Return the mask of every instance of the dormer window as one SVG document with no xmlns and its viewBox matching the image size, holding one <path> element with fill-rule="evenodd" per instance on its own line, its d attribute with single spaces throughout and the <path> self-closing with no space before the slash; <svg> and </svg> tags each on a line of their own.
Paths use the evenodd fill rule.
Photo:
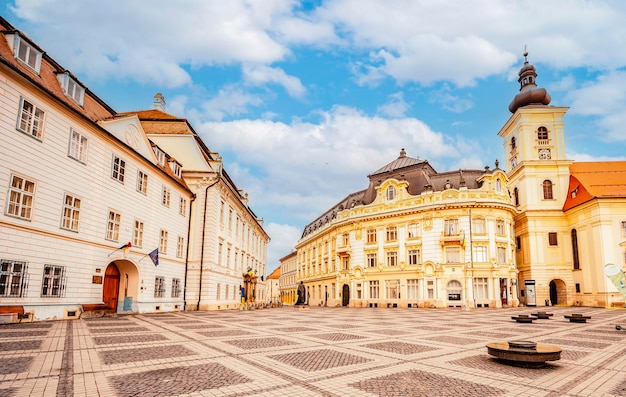
<svg viewBox="0 0 626 397">
<path fill-rule="evenodd" d="M 396 195 L 396 191 L 394 186 L 389 186 L 387 190 L 387 199 L 388 201 L 392 201 L 395 200 Z"/>
<path fill-rule="evenodd" d="M 173 160 L 171 161 L 170 162 L 170 167 L 172 171 L 176 176 L 180 178 L 182 174 L 182 166 L 177 161 Z"/>
<path fill-rule="evenodd" d="M 153 146 L 153 150 L 157 159 L 157 163 L 162 166 L 164 166 L 165 162 L 165 153 L 160 149 L 156 146 Z"/>
<path fill-rule="evenodd" d="M 83 107 L 84 99 L 84 95 L 85 89 L 75 80 L 67 73 L 63 73 L 57 75 L 59 81 L 66 95 L 68 96 L 78 104 Z"/>
<path fill-rule="evenodd" d="M 33 45 L 28 42 L 17 33 L 7 35 L 7 41 L 12 47 L 14 57 L 38 73 L 40 72 L 42 52 Z"/>
</svg>

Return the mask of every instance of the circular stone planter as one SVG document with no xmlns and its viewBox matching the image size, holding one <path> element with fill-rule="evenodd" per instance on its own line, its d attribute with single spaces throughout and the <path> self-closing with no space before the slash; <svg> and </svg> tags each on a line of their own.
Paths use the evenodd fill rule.
<svg viewBox="0 0 626 397">
<path fill-rule="evenodd" d="M 532 341 L 511 341 L 507 342 L 492 342 L 487 344 L 488 353 L 496 358 L 506 364 L 517 366 L 533 368 L 537 368 L 545 366 L 545 361 L 554 361 L 559 360 L 562 351 L 559 347 L 551 345 L 536 343 Z"/>
</svg>

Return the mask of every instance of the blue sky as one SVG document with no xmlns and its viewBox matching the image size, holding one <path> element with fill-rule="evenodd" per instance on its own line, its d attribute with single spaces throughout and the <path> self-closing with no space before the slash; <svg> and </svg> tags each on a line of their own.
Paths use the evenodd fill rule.
<svg viewBox="0 0 626 397">
<path fill-rule="evenodd" d="M 508 105 L 518 90 L 517 73 L 522 65 L 525 45 L 538 73 L 538 83 L 552 95 L 552 105 L 570 107 L 565 123 L 567 157 L 579 161 L 626 159 L 626 2 L 616 1 L 489 1 L 347 0 L 298 2 L 285 0 L 111 0 L 47 1 L 2 1 L 1 15 L 40 45 L 57 62 L 77 75 L 93 92 L 119 112 L 151 108 L 153 96 L 159 91 L 166 97 L 168 113 L 188 119 L 210 148 L 223 156 L 226 169 L 240 189 L 248 192 L 251 206 L 272 238 L 268 251 L 268 274 L 295 245 L 305 225 L 348 194 L 367 187 L 367 175 L 396 158 L 403 147 L 409 156 L 427 160 L 439 171 L 466 168 L 480 169 L 503 157 L 502 142 L 496 134 L 509 117 Z"/>
</svg>

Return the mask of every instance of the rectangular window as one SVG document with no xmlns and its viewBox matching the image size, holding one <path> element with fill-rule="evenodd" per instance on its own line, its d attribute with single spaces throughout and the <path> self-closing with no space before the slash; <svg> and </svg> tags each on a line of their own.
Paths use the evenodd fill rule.
<svg viewBox="0 0 626 397">
<path fill-rule="evenodd" d="M 476 218 L 472 219 L 472 233 L 481 234 L 485 234 L 486 232 L 486 223 L 484 218 Z"/>
<path fill-rule="evenodd" d="M 408 251 L 408 257 L 409 265 L 417 265 L 421 263 L 421 255 L 420 250 L 414 249 Z"/>
<path fill-rule="evenodd" d="M 62 266 L 45 265 L 44 268 L 42 283 L 41 297 L 61 297 L 65 289 L 64 274 L 64 267 Z"/>
<path fill-rule="evenodd" d="M 497 220 L 496 221 L 496 234 L 501 236 L 505 235 L 505 224 L 503 220 L 499 219 Z"/>
<path fill-rule="evenodd" d="M 397 227 L 395 226 L 391 226 L 386 228 L 386 241 L 396 241 L 397 239 Z"/>
<path fill-rule="evenodd" d="M 505 264 L 506 262 L 506 248 L 504 247 L 497 247 L 497 251 L 498 261 L 499 264 Z"/>
<path fill-rule="evenodd" d="M 156 276 L 155 278 L 154 297 L 156 298 L 160 298 L 164 297 L 165 293 L 165 278 L 160 276 Z"/>
<path fill-rule="evenodd" d="M 419 236 L 419 223 L 410 223 L 412 224 L 408 224 L 407 229 L 408 237 L 409 239 L 418 238 Z"/>
<path fill-rule="evenodd" d="M 145 195 L 147 194 L 148 184 L 148 174 L 147 174 L 142 171 L 138 171 L 137 180 L 137 191 Z"/>
<path fill-rule="evenodd" d="M 459 232 L 458 219 L 448 219 L 444 220 L 444 235 L 447 236 L 454 236 L 459 234 Z"/>
<path fill-rule="evenodd" d="M 349 270 L 349 257 L 347 256 L 342 256 L 341 258 L 341 262 L 342 270 Z"/>
<path fill-rule="evenodd" d="M 474 298 L 477 299 L 487 299 L 488 297 L 488 279 L 486 278 L 474 278 L 473 281 L 473 288 Z"/>
<path fill-rule="evenodd" d="M 230 268 L 230 266 L 231 250 L 232 250 L 231 247 L 227 247 L 226 258 L 226 267 L 229 268 Z"/>
<path fill-rule="evenodd" d="M 177 252 L 176 256 L 179 258 L 182 258 L 184 253 L 184 237 L 180 236 L 178 236 L 177 247 Z"/>
<path fill-rule="evenodd" d="M 187 201 L 185 198 L 181 197 L 179 203 L 179 214 L 185 216 L 186 214 Z"/>
<path fill-rule="evenodd" d="M 446 259 L 446 263 L 460 263 L 460 247 L 446 247 L 445 249 Z"/>
<path fill-rule="evenodd" d="M 113 211 L 109 211 L 107 223 L 106 240 L 117 241 L 119 240 L 119 234 L 121 219 L 121 215 Z"/>
<path fill-rule="evenodd" d="M 170 205 L 171 195 L 170 189 L 164 186 L 163 185 L 162 194 L 162 204 L 167 207 L 171 206 Z"/>
<path fill-rule="evenodd" d="M 165 255 L 167 252 L 168 235 L 168 231 L 166 230 L 161 229 L 160 233 L 159 252 L 160 253 Z"/>
<path fill-rule="evenodd" d="M 367 256 L 367 266 L 372 268 L 377 266 L 377 254 L 375 253 L 368 253 Z"/>
<path fill-rule="evenodd" d="M 428 280 L 427 283 L 427 297 L 429 300 L 433 300 L 434 298 L 434 281 L 430 280 Z"/>
<path fill-rule="evenodd" d="M 487 246 L 474 246 L 473 249 L 473 253 L 474 257 L 473 258 L 474 262 L 483 263 L 488 263 Z"/>
<path fill-rule="evenodd" d="M 407 282 L 407 299 L 419 299 L 418 290 L 419 279 L 408 279 Z"/>
<path fill-rule="evenodd" d="M 0 260 L 0 297 L 6 297 L 21 298 L 25 296 L 27 275 L 27 267 L 26 262 L 7 260 Z"/>
<path fill-rule="evenodd" d="M 219 266 L 220 265 L 221 267 L 222 263 L 223 245 L 224 244 L 220 242 L 218 246 L 218 256 L 217 261 Z"/>
<path fill-rule="evenodd" d="M 342 235 L 343 241 L 343 245 L 346 246 L 349 244 L 349 235 L 350 234 L 346 233 Z"/>
<path fill-rule="evenodd" d="M 219 283 L 217 283 L 216 292 L 216 300 L 218 300 L 218 302 L 221 298 L 221 284 Z"/>
<path fill-rule="evenodd" d="M 16 175 L 11 175 L 11 183 L 8 194 L 7 215 L 29 220 L 31 219 L 35 190 L 35 183 Z"/>
<path fill-rule="evenodd" d="M 558 244 L 557 237 L 557 233 L 555 232 L 549 232 L 548 235 L 549 245 L 552 246 L 557 246 Z"/>
<path fill-rule="evenodd" d="M 376 233 L 376 229 L 368 229 L 367 232 L 367 243 L 376 243 L 377 239 Z"/>
<path fill-rule="evenodd" d="M 516 236 L 516 249 L 519 250 L 521 249 L 521 238 L 520 236 Z"/>
<path fill-rule="evenodd" d="M 18 115 L 18 122 L 17 129 L 22 132 L 40 140 L 42 139 L 45 112 L 24 98 L 21 98 L 21 104 L 20 111 Z"/>
<path fill-rule="evenodd" d="M 143 224 L 143 222 L 139 220 L 135 220 L 134 222 L 133 239 L 133 246 L 138 247 L 143 247 L 144 222 Z"/>
<path fill-rule="evenodd" d="M 389 266 L 397 266 L 397 252 L 395 251 L 388 251 L 390 252 L 386 252 L 386 265 Z"/>
<path fill-rule="evenodd" d="M 82 163 L 86 163 L 87 157 L 88 140 L 86 136 L 82 135 L 81 133 L 71 128 L 70 135 L 70 140 L 68 156 Z"/>
<path fill-rule="evenodd" d="M 15 58 L 19 60 L 38 73 L 40 72 L 42 53 L 36 48 L 30 44 L 18 35 L 16 34 L 14 44 L 14 54 Z"/>
<path fill-rule="evenodd" d="M 378 299 L 379 297 L 379 281 L 377 280 L 371 280 L 373 281 L 369 281 L 369 298 L 372 299 Z"/>
<path fill-rule="evenodd" d="M 621 224 L 621 231 L 622 237 L 626 237 L 626 221 L 622 221 Z"/>
<path fill-rule="evenodd" d="M 112 175 L 111 173 L 112 178 L 120 182 L 120 183 L 124 183 L 125 169 L 125 161 L 113 154 Z"/>
<path fill-rule="evenodd" d="M 221 202 L 220 213 L 220 224 L 223 225 L 224 225 L 225 206 L 225 203 L 223 202 Z"/>
<path fill-rule="evenodd" d="M 177 278 L 173 278 L 172 281 L 171 298 L 179 298 L 182 290 L 181 287 L 181 280 Z"/>
<path fill-rule="evenodd" d="M 80 208 L 81 200 L 66 193 L 65 196 L 63 206 L 63 210 L 61 228 L 73 231 L 78 231 L 79 224 Z"/>
<path fill-rule="evenodd" d="M 385 281 L 386 291 L 386 296 L 385 294 L 386 299 L 399 299 L 400 297 L 400 284 L 399 280 L 395 279 L 397 280 L 387 280 Z"/>
</svg>

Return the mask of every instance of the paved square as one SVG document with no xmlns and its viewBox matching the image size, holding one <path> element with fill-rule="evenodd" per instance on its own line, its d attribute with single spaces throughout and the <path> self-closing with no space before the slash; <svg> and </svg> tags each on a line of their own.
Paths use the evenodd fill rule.
<svg viewBox="0 0 626 397">
<path fill-rule="evenodd" d="M 0 397 L 45 396 L 378 396 L 626 396 L 626 332 L 616 330 L 615 325 L 626 326 L 626 309 L 552 307 L 547 309 L 555 316 L 529 324 L 516 324 L 510 316 L 532 313 L 534 308 L 476 309 L 469 311 L 454 309 L 311 308 L 306 310 L 284 307 L 263 310 L 148 314 L 34 323 L 0 325 Z M 508 366 L 487 355 L 487 342 L 525 340 L 557 345 L 563 350 L 560 360 L 537 369 Z M 586 324 L 571 323 L 563 317 L 574 312 L 592 316 Z"/>
</svg>

